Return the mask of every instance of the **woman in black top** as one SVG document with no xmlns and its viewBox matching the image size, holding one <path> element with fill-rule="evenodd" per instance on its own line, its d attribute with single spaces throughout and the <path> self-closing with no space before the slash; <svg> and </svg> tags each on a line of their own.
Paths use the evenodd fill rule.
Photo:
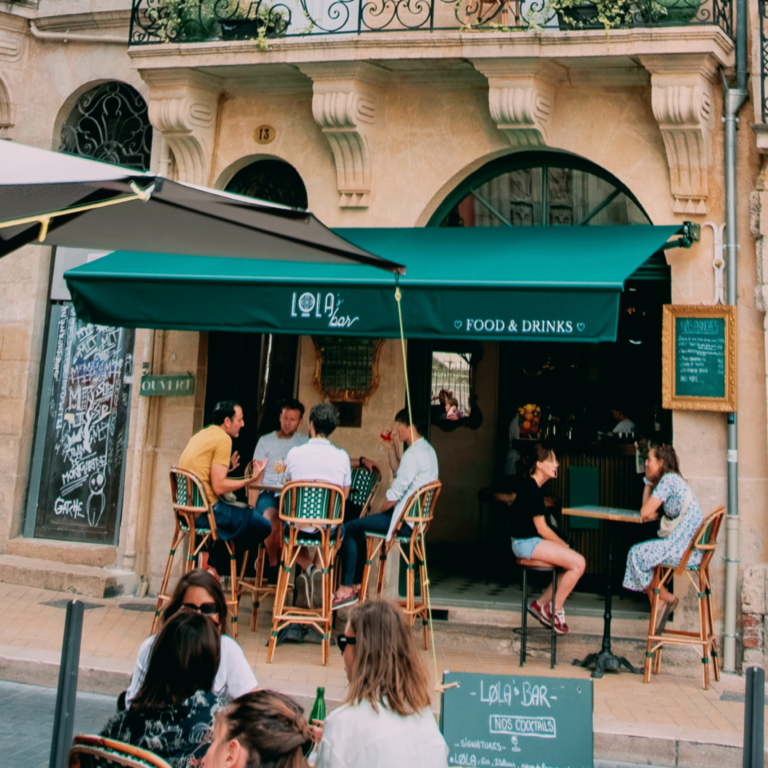
<svg viewBox="0 0 768 768">
<path fill-rule="evenodd" d="M 538 620 L 547 627 L 554 625 L 556 633 L 561 635 L 568 632 L 563 606 L 566 599 L 572 591 L 585 570 L 585 561 L 582 555 L 572 550 L 548 525 L 542 487 L 544 483 L 557 476 L 558 464 L 554 451 L 542 443 L 536 443 L 528 457 L 523 461 L 527 471 L 519 482 L 518 493 L 512 508 L 511 528 L 513 553 L 520 559 L 536 559 L 562 568 L 565 572 L 559 577 L 557 592 L 555 596 L 555 616 L 551 616 L 552 584 L 547 588 L 543 594 L 528 607 L 528 611 Z"/>
</svg>

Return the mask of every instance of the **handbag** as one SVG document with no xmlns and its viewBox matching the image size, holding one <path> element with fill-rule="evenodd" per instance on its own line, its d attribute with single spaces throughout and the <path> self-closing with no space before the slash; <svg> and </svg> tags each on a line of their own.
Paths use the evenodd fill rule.
<svg viewBox="0 0 768 768">
<path fill-rule="evenodd" d="M 659 526 L 658 536 L 661 538 L 666 538 L 673 532 L 686 513 L 693 495 L 691 489 L 689 488 L 680 514 L 675 518 L 671 518 L 664 514 L 662 516 Z"/>
</svg>

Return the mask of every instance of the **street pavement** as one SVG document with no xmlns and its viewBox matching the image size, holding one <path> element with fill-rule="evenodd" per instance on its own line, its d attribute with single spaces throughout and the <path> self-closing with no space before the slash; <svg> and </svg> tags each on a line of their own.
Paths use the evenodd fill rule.
<svg viewBox="0 0 768 768">
<path fill-rule="evenodd" d="M 48 768 L 56 697 L 56 689 L 4 681 L 0 681 L 0 764 L 17 768 Z M 98 733 L 115 710 L 115 697 L 79 692 L 77 698 L 74 733 Z M 597 760 L 594 768 L 641 768 L 636 764 L 619 763 Z M 649 766 L 645 763 L 642 768 L 665 768 L 661 766 Z"/>
<path fill-rule="evenodd" d="M 49 762 L 56 698 L 56 689 L 10 682 L 0 681 L 0 765 L 16 768 L 47 768 Z M 109 718 L 115 711 L 115 697 L 78 692 L 74 733 L 99 733 Z"/>
</svg>

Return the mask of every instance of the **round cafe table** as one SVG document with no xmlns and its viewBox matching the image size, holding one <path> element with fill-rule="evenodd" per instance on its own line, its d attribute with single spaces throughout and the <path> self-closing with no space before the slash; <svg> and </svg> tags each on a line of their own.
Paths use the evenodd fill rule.
<svg viewBox="0 0 768 768">
<path fill-rule="evenodd" d="M 572 665 L 584 667 L 594 666 L 591 678 L 601 678 L 606 670 L 621 671 L 622 667 L 635 674 L 641 674 L 642 670 L 636 668 L 625 658 L 614 654 L 611 649 L 612 559 L 613 537 L 609 535 L 608 539 L 606 573 L 606 587 L 604 617 L 604 626 L 601 651 L 594 653 L 590 653 L 582 660 L 575 659 Z M 642 520 L 639 511 L 608 507 L 594 506 L 563 507 L 562 514 L 574 516 L 604 520 L 611 526 L 619 522 L 641 524 Z"/>
</svg>

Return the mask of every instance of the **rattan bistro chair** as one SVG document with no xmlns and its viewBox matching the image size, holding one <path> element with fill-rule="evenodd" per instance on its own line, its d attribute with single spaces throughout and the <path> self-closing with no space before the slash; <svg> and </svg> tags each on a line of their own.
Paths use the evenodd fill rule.
<svg viewBox="0 0 768 768">
<path fill-rule="evenodd" d="M 417 489 L 407 501 L 390 542 L 386 540 L 386 534 L 367 533 L 367 550 L 360 595 L 360 602 L 366 601 L 372 561 L 378 551 L 380 560 L 377 578 L 376 595 L 381 595 L 384 583 L 385 564 L 390 551 L 396 546 L 405 563 L 406 571 L 406 601 L 400 603 L 412 627 L 417 617 L 422 617 L 425 648 L 429 649 L 428 618 L 428 609 L 426 601 L 426 588 L 427 578 L 424 551 L 426 533 L 434 517 L 435 506 L 442 486 L 440 481 L 434 481 Z M 419 567 L 421 588 L 421 601 L 416 605 L 415 590 L 415 570 Z M 412 523 L 412 528 L 406 523 Z"/>
<path fill-rule="evenodd" d="M 68 768 L 115 768 L 119 767 L 132 768 L 171 768 L 170 764 L 151 752 L 122 742 L 93 735 L 76 735 L 73 741 L 73 745 L 68 754 Z"/>
<path fill-rule="evenodd" d="M 170 473 L 170 478 L 175 525 L 174 535 L 158 597 L 158 601 L 152 628 L 153 633 L 157 631 L 160 615 L 163 607 L 171 598 L 168 586 L 176 553 L 185 537 L 189 535 L 188 552 L 184 571 L 189 572 L 196 567 L 197 558 L 204 549 L 209 549 L 218 539 L 215 520 L 212 507 L 206 495 L 201 481 L 195 473 L 172 466 Z M 237 595 L 237 579 L 234 541 L 225 541 L 230 557 L 230 597 L 227 602 L 232 618 L 232 628 L 234 639 L 238 638 L 237 615 L 238 602 Z M 196 518 L 206 515 L 208 521 L 207 525 L 201 526 L 196 523 Z"/>
<path fill-rule="evenodd" d="M 701 655 L 704 689 L 708 690 L 710 681 L 709 660 L 711 655 L 714 678 L 717 682 L 720 678 L 719 663 L 712 615 L 711 584 L 709 566 L 717 545 L 717 537 L 725 512 L 725 507 L 721 506 L 707 516 L 699 527 L 678 566 L 659 565 L 655 568 L 652 584 L 653 588 L 643 683 L 650 683 L 651 673 L 658 674 L 660 670 L 662 646 L 667 645 L 687 645 L 701 648 Z M 682 576 L 684 573 L 697 590 L 699 617 L 699 632 L 666 629 L 659 635 L 655 634 L 659 615 L 661 587 L 667 585 L 673 576 Z M 702 560 L 698 566 L 687 564 L 691 556 L 696 551 L 702 552 Z"/>
<path fill-rule="evenodd" d="M 284 628 L 295 624 L 312 627 L 322 635 L 322 665 L 328 664 L 332 615 L 332 594 L 331 571 L 340 543 L 340 531 L 343 521 L 345 500 L 342 488 L 328 483 L 301 481 L 287 483 L 282 491 L 279 511 L 281 521 L 288 524 L 284 538 L 273 614 L 272 629 L 267 656 L 267 663 L 272 662 L 279 634 Z M 302 548 L 319 550 L 322 578 L 322 600 L 321 609 L 286 606 L 289 585 L 289 577 Z M 319 540 L 301 531 L 307 527 L 313 527 L 320 533 Z"/>
<path fill-rule="evenodd" d="M 245 553 L 242 563 L 240 575 L 238 582 L 238 599 L 246 592 L 251 592 L 253 607 L 251 622 L 251 630 L 256 632 L 258 611 L 262 599 L 276 594 L 277 586 L 268 584 L 264 575 L 266 555 L 266 548 L 263 541 L 258 544 L 258 550 L 254 564 L 254 578 L 246 578 L 245 574 L 250 552 Z M 244 477 L 249 480 L 253 475 L 253 461 L 250 461 L 245 470 Z M 292 585 L 288 585 L 288 591 L 292 590 Z"/>
<path fill-rule="evenodd" d="M 375 466 L 370 470 L 364 467 L 352 469 L 351 485 L 347 500 L 347 504 L 352 503 L 359 505 L 361 509 L 360 517 L 364 517 L 370 514 L 372 504 L 382 479 L 380 470 Z"/>
</svg>

